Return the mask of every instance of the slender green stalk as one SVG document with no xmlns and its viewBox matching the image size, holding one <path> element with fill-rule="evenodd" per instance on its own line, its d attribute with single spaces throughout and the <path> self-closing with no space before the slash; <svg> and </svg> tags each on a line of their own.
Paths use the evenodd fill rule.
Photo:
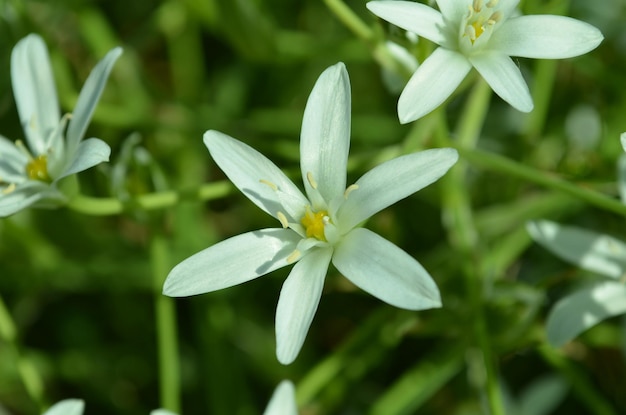
<svg viewBox="0 0 626 415">
<path fill-rule="evenodd" d="M 43 382 L 40 375 L 32 361 L 30 360 L 20 352 L 15 325 L 2 297 L 0 295 L 0 337 L 7 345 L 8 350 L 16 366 L 22 382 L 31 400 L 36 404 L 40 411 L 44 409 L 43 390 Z"/>
<path fill-rule="evenodd" d="M 159 368 L 160 406 L 176 413 L 180 413 L 180 375 L 176 313 L 174 300 L 161 294 L 163 283 L 169 270 L 169 252 L 166 240 L 161 234 L 156 234 L 151 237 L 150 255 L 155 287 L 155 315 Z"/>
<path fill-rule="evenodd" d="M 551 346 L 544 345 L 539 348 L 539 352 L 545 361 L 561 373 L 567 379 L 574 390 L 576 398 L 580 400 L 588 409 L 590 413 L 597 415 L 615 415 L 617 414 L 611 406 L 598 392 L 583 370 L 575 365 Z"/>
<path fill-rule="evenodd" d="M 619 201 L 596 191 L 563 180 L 556 176 L 526 166 L 502 156 L 495 154 L 472 148 L 467 148 L 463 146 L 456 146 L 461 158 L 478 167 L 520 178 L 551 189 L 557 190 L 575 197 L 585 202 L 603 209 L 622 215 L 626 216 L 626 206 Z"/>
<path fill-rule="evenodd" d="M 474 313 L 473 333 L 481 354 L 480 364 L 484 367 L 485 377 L 484 389 L 491 415 L 502 415 L 506 413 L 495 361 L 490 340 L 485 311 L 483 293 L 484 275 L 481 274 L 482 267 L 482 256 L 478 234 L 474 221 L 470 195 L 466 181 L 468 168 L 466 161 L 461 158 L 455 167 L 444 178 L 445 189 L 443 198 L 444 216 L 452 242 L 462 257 L 466 288 Z M 468 149 L 475 147 L 487 113 L 491 96 L 491 88 L 484 80 L 478 79 L 470 95 L 458 125 L 457 136 L 458 145 Z M 437 131 L 442 140 L 447 142 L 445 125 Z"/>
<path fill-rule="evenodd" d="M 323 0 L 327 6 L 347 28 L 348 28 L 358 37 L 366 41 L 371 41 L 374 36 L 373 32 L 368 25 L 363 22 L 342 0 Z"/>
<path fill-rule="evenodd" d="M 182 200 L 197 200 L 206 201 L 220 198 L 226 196 L 233 188 L 232 183 L 224 181 L 206 184 L 197 189 L 190 191 L 164 191 L 141 195 L 134 198 L 126 202 L 124 202 L 116 198 L 97 198 L 78 194 L 69 201 L 68 207 L 78 212 L 96 216 L 115 215 L 134 208 L 137 208 L 145 211 L 161 209 L 168 207 L 174 206 Z"/>
</svg>

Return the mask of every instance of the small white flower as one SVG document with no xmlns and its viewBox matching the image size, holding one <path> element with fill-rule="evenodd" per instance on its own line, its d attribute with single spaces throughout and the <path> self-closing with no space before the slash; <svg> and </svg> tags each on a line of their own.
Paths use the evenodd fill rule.
<svg viewBox="0 0 626 415">
<path fill-rule="evenodd" d="M 84 401 L 77 399 L 68 399 L 59 402 L 55 404 L 46 411 L 43 415 L 82 415 L 84 408 Z"/>
<path fill-rule="evenodd" d="M 204 141 L 215 161 L 237 187 L 261 209 L 278 219 L 283 228 L 258 230 L 233 237 L 196 254 L 176 266 L 165 281 L 164 294 L 171 296 L 186 296 L 209 292 L 243 283 L 290 264 L 296 264 L 282 287 L 276 313 L 277 358 L 283 364 L 290 364 L 298 354 L 319 303 L 324 281 L 330 262 L 346 277 L 365 291 L 394 306 L 414 310 L 441 306 L 438 288 L 426 270 L 408 254 L 373 232 L 357 226 L 375 213 L 408 196 L 438 179 L 456 162 L 458 155 L 455 149 L 434 149 L 403 156 L 377 166 L 346 188 L 346 168 L 348 156 L 350 129 L 350 84 L 345 66 L 340 63 L 329 68 L 320 76 L 310 96 L 304 113 L 300 145 L 301 169 L 306 195 L 271 161 L 244 143 L 216 131 L 205 132 Z"/>
<path fill-rule="evenodd" d="M 370 1 L 366 7 L 377 16 L 408 31 L 413 32 L 440 45 L 422 64 L 410 79 L 400 97 L 398 104 L 398 113 L 401 124 L 411 122 L 429 113 L 448 98 L 474 66 L 491 87 L 501 98 L 520 111 L 529 112 L 533 107 L 532 99 L 519 69 L 510 56 L 533 58 L 569 58 L 586 53 L 598 46 L 603 37 L 599 30 L 588 24 L 565 16 L 547 15 L 512 16 L 519 0 L 436 0 L 439 11 L 415 1 Z"/>
<path fill-rule="evenodd" d="M 31 34 L 18 42 L 11 54 L 11 78 L 18 111 L 28 146 L 21 141 L 13 142 L 0 135 L 0 217 L 8 216 L 29 206 L 46 207 L 64 203 L 65 197 L 55 186 L 59 180 L 109 160 L 110 147 L 100 139 L 92 138 L 81 141 L 107 80 L 113 65 L 122 52 L 120 48 L 113 49 L 94 68 L 81 91 L 74 111 L 71 115 L 61 116 L 47 49 L 41 37 Z"/>
<path fill-rule="evenodd" d="M 283 380 L 276 388 L 263 414 L 264 415 L 297 415 L 297 407 L 295 397 L 295 388 L 292 382 L 288 380 Z"/>
</svg>

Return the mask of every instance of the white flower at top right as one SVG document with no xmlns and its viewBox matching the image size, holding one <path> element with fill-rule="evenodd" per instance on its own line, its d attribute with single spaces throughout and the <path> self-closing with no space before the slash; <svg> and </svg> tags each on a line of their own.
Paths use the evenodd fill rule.
<svg viewBox="0 0 626 415">
<path fill-rule="evenodd" d="M 367 2 L 367 8 L 377 16 L 399 27 L 432 41 L 440 46 L 429 56 L 411 77 L 400 96 L 398 104 L 398 115 L 401 123 L 411 122 L 429 113 L 445 101 L 459 85 L 473 67 L 477 70 L 498 96 L 520 111 L 529 112 L 534 108 L 531 95 L 518 67 L 511 57 L 560 59 L 581 55 L 595 49 L 603 39 L 601 32 L 592 25 L 569 17 L 553 15 L 539 15 L 513 16 L 519 0 L 436 0 L 439 11 L 418 2 L 386 0 Z"/>
</svg>

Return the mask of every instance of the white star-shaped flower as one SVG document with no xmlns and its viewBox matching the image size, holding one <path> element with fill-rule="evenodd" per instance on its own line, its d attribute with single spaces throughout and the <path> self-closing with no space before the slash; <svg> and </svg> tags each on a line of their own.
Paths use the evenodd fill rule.
<svg viewBox="0 0 626 415">
<path fill-rule="evenodd" d="M 375 213 L 408 196 L 438 179 L 456 162 L 458 155 L 455 149 L 433 149 L 399 157 L 376 167 L 346 188 L 346 169 L 349 147 L 350 125 L 350 83 L 345 67 L 341 62 L 327 69 L 317 81 L 306 105 L 301 134 L 301 169 L 306 195 L 277 167 L 263 155 L 241 142 L 216 131 L 205 132 L 204 142 L 215 161 L 237 187 L 261 209 L 278 219 L 282 227 L 255 231 L 232 237 L 192 256 L 175 267 L 165 281 L 164 294 L 171 296 L 189 296 L 213 291 L 243 283 L 290 264 L 295 264 L 281 291 L 276 313 L 277 358 L 283 364 L 290 364 L 298 354 L 317 308 L 330 262 L 347 278 L 365 291 L 394 306 L 414 310 L 440 307 L 439 292 L 431 277 L 417 261 L 389 241 L 366 229 L 357 226 Z"/>
<path fill-rule="evenodd" d="M 263 414 L 264 415 L 296 415 L 298 414 L 295 396 L 295 388 L 292 382 L 288 380 L 283 380 L 276 388 Z"/>
<path fill-rule="evenodd" d="M 65 201 L 65 197 L 56 187 L 59 180 L 109 160 L 110 147 L 100 139 L 91 138 L 81 142 L 114 63 L 123 51 L 119 48 L 112 49 L 94 68 L 81 91 L 74 112 L 69 116 L 61 116 L 47 49 L 41 37 L 31 34 L 18 42 L 11 54 L 11 78 L 18 111 L 28 146 L 21 141 L 13 142 L 0 135 L 0 217 L 8 216 L 29 206 L 45 207 L 58 205 Z"/>
<path fill-rule="evenodd" d="M 554 59 L 574 57 L 589 52 L 598 46 L 603 37 L 598 29 L 588 24 L 569 17 L 549 15 L 512 16 L 519 0 L 436 0 L 438 11 L 419 2 L 391 1 L 370 1 L 366 7 L 377 16 L 395 25 L 432 41 L 440 46 L 426 59 L 409 80 L 399 99 L 398 114 L 401 123 L 408 123 L 428 114 L 447 99 L 474 66 L 491 87 L 501 98 L 520 111 L 529 112 L 533 107 L 531 95 L 518 67 L 510 56 Z"/>
</svg>

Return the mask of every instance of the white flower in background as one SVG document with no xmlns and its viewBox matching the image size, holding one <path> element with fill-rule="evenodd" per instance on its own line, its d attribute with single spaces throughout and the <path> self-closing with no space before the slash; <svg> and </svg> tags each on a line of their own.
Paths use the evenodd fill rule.
<svg viewBox="0 0 626 415">
<path fill-rule="evenodd" d="M 59 402 L 55 404 L 46 411 L 43 415 L 82 415 L 84 408 L 84 401 L 77 399 L 68 399 Z"/>
<path fill-rule="evenodd" d="M 607 318 L 626 313 L 626 244 L 611 236 L 572 226 L 565 226 L 548 220 L 540 220 L 527 223 L 527 229 L 533 240 L 546 248 L 560 258 L 585 270 L 603 277 L 591 285 L 575 291 L 559 300 L 550 311 L 546 324 L 547 339 L 554 346 L 561 346 Z M 626 157 L 623 153 L 618 163 L 618 182 L 622 202 L 626 204 Z M 622 147 L 626 152 L 626 133 L 622 133 L 621 138 Z"/>
<path fill-rule="evenodd" d="M 67 399 L 58 402 L 48 409 L 43 415 L 82 415 L 84 411 L 85 406 L 84 401 L 77 399 Z M 167 410 L 161 409 L 150 411 L 150 415 L 178 415 L 173 412 Z"/>
<path fill-rule="evenodd" d="M 438 179 L 456 162 L 458 155 L 455 149 L 434 149 L 403 156 L 377 166 L 346 188 L 346 169 L 349 147 L 350 125 L 350 83 L 345 67 L 341 62 L 324 71 L 313 88 L 304 113 L 300 144 L 301 171 L 307 196 L 271 161 L 244 143 L 216 131 L 205 132 L 204 141 L 215 161 L 237 187 L 261 209 L 278 219 L 282 227 L 255 231 L 230 238 L 188 258 L 173 269 L 164 284 L 164 294 L 171 296 L 189 296 L 213 291 L 243 283 L 290 264 L 295 264 L 281 291 L 276 313 L 277 358 L 282 364 L 289 364 L 295 359 L 302 345 L 319 303 L 324 281 L 330 262 L 347 278 L 365 291 L 394 306 L 414 310 L 441 306 L 438 288 L 426 270 L 408 254 L 373 232 L 357 226 L 375 213 L 408 196 Z"/>
<path fill-rule="evenodd" d="M 407 1 L 374 1 L 367 3 L 367 8 L 377 16 L 395 25 L 432 41 L 440 46 L 421 65 L 408 82 L 399 99 L 398 114 L 401 123 L 408 123 L 428 114 L 447 99 L 470 71 L 473 66 L 501 98 L 520 111 L 529 112 L 534 106 L 527 86 L 518 67 L 510 56 L 530 58 L 569 58 L 583 54 L 597 47 L 603 38 L 599 30 L 588 24 L 568 17 L 552 15 L 542 15 L 514 16 L 514 11 L 520 0 L 436 0 L 439 11 L 419 3 Z"/>
<path fill-rule="evenodd" d="M 11 54 L 11 76 L 14 94 L 21 123 L 24 130 L 27 146 L 20 139 L 15 143 L 0 135 L 0 217 L 8 216 L 29 206 L 45 207 L 58 205 L 66 199 L 56 186 L 59 180 L 109 160 L 110 147 L 100 139 L 92 138 L 81 141 L 107 80 L 113 65 L 122 52 L 120 48 L 113 49 L 93 69 L 80 93 L 75 109 L 71 115 L 61 116 L 47 49 L 41 37 L 31 34 L 18 42 Z"/>
<path fill-rule="evenodd" d="M 284 379 L 276 388 L 263 414 L 264 415 L 297 415 L 297 407 L 295 397 L 295 388 L 292 382 Z"/>
</svg>

